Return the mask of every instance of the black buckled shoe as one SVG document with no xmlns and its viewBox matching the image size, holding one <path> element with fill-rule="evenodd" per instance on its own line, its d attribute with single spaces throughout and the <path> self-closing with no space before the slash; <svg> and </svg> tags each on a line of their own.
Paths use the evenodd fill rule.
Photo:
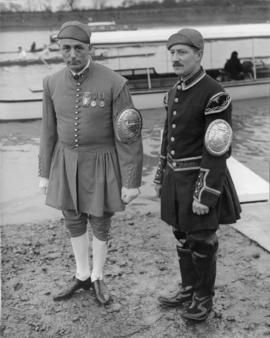
<svg viewBox="0 0 270 338">
<path fill-rule="evenodd" d="M 181 315 L 183 318 L 195 321 L 205 321 L 212 309 L 213 304 L 212 297 L 212 296 L 199 297 L 195 295 L 194 295 L 192 303 L 188 309 L 182 314 Z"/>
<path fill-rule="evenodd" d="M 71 298 L 74 293 L 78 290 L 80 289 L 89 290 L 92 285 L 91 279 L 90 277 L 84 281 L 82 281 L 78 279 L 75 276 L 75 282 L 68 288 L 64 290 L 52 298 L 55 301 L 65 300 Z"/>
<path fill-rule="evenodd" d="M 168 307 L 173 307 L 182 306 L 185 302 L 193 300 L 192 299 L 193 294 L 193 290 L 192 286 L 189 286 L 185 287 L 181 287 L 181 288 L 170 295 L 166 297 L 167 296 L 160 296 L 158 297 L 158 301 L 160 304 L 160 305 Z"/>
<path fill-rule="evenodd" d="M 104 282 L 103 280 L 97 279 L 92 283 L 93 285 L 93 287 L 97 301 L 102 305 L 104 305 L 108 304 L 111 298 L 108 288 Z"/>
</svg>

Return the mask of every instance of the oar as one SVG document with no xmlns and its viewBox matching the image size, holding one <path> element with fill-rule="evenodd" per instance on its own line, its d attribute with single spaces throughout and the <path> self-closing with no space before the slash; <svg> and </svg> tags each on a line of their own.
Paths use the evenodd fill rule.
<svg viewBox="0 0 270 338">
<path fill-rule="evenodd" d="M 48 69 L 52 68 L 50 66 L 42 56 L 39 57 L 39 58 L 47 67 Z"/>
</svg>

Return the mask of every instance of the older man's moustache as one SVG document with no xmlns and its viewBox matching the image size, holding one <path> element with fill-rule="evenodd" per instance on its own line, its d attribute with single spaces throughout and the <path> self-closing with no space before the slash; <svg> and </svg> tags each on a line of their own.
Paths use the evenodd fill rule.
<svg viewBox="0 0 270 338">
<path fill-rule="evenodd" d="M 81 63 L 78 61 L 70 61 L 69 64 L 72 65 L 78 65 Z"/>
<path fill-rule="evenodd" d="M 184 65 L 178 62 L 174 62 L 173 65 L 173 66 L 178 67 L 182 66 Z"/>
</svg>

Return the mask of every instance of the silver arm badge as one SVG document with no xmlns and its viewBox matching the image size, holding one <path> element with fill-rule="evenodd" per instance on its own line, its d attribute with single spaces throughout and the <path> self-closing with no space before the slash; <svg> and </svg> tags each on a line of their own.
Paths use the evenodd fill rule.
<svg viewBox="0 0 270 338">
<path fill-rule="evenodd" d="M 123 143 L 128 144 L 129 144 L 135 141 L 140 135 L 142 127 L 142 118 L 140 112 L 134 108 L 127 108 L 118 114 L 118 115 L 115 122 L 115 134 L 118 140 Z"/>
<path fill-rule="evenodd" d="M 211 122 L 206 131 L 205 138 L 205 145 L 207 150 L 211 155 L 216 156 L 221 156 L 227 152 L 231 144 L 232 140 L 232 129 L 228 122 L 222 119 L 217 119 L 212 122 Z"/>
</svg>

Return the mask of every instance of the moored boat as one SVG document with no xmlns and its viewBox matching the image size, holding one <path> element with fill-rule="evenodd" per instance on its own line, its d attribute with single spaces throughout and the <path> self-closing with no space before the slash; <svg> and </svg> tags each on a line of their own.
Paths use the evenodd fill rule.
<svg viewBox="0 0 270 338">
<path fill-rule="evenodd" d="M 171 66 L 166 48 L 166 41 L 169 35 L 177 31 L 180 27 L 167 29 L 127 31 L 101 32 L 93 33 L 92 39 L 94 58 L 107 65 L 128 79 L 130 88 L 137 109 L 157 108 L 162 106 L 164 94 L 177 80 Z M 258 24 L 254 25 L 241 25 L 196 27 L 202 32 L 205 39 L 205 49 L 203 65 L 209 75 L 221 82 L 234 100 L 252 98 L 267 97 L 270 93 L 270 24 Z M 32 88 L 32 90 L 26 93 L 25 98 L 16 97 L 17 93 L 0 98 L 0 120 L 28 119 L 41 118 L 41 88 Z M 222 70 L 227 56 L 234 49 L 238 50 L 242 61 L 252 62 L 253 71 L 252 75 L 237 81 L 227 81 Z"/>
<path fill-rule="evenodd" d="M 163 77 L 156 77 L 156 81 L 150 82 L 154 85 L 149 88 L 149 79 L 146 78 L 143 82 L 141 79 L 129 80 L 130 89 L 135 106 L 139 109 L 145 109 L 160 108 L 163 103 L 163 99 L 166 92 L 176 80 L 175 76 L 169 77 Z M 40 119 L 42 114 L 42 88 L 30 88 L 28 98 L 24 99 L 22 98 L 18 99 L 14 98 L 8 99 L 0 99 L 0 121 L 17 120 Z M 260 79 L 248 79 L 240 81 L 233 81 L 223 82 L 222 84 L 227 91 L 231 96 L 233 100 L 247 99 L 254 98 L 266 97 L 270 95 L 270 78 L 264 78 Z"/>
</svg>

